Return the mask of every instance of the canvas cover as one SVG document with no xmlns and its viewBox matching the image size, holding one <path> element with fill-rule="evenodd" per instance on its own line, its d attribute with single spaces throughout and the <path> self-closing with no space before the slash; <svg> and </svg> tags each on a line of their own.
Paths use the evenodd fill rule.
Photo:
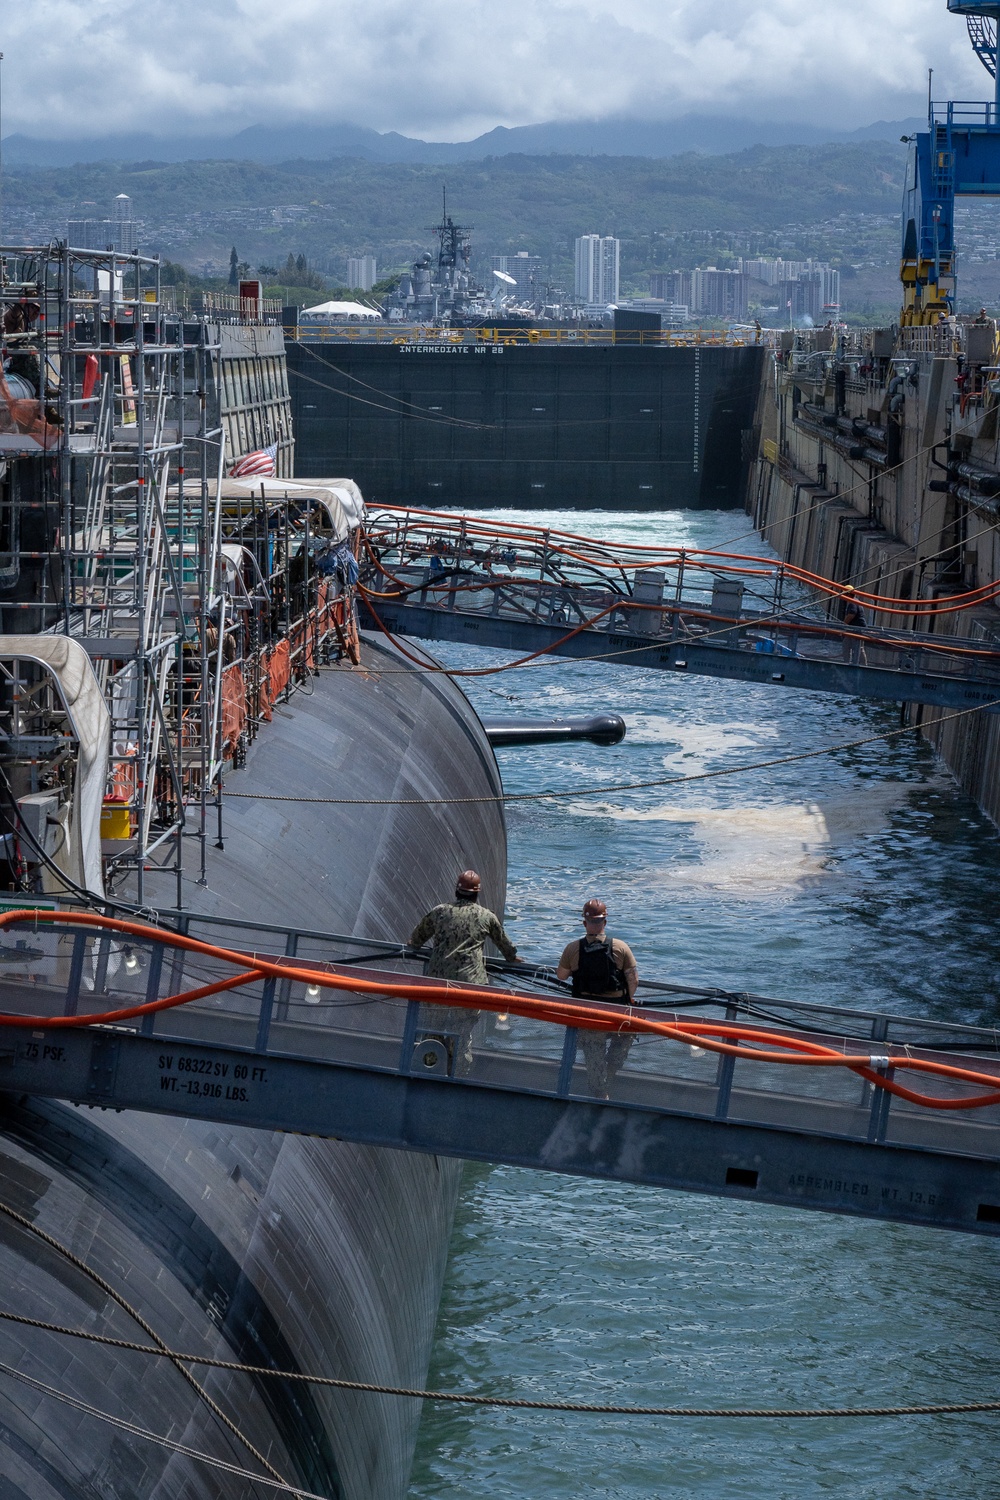
<svg viewBox="0 0 1000 1500">
<path fill-rule="evenodd" d="M 104 897 L 100 824 L 106 783 L 110 725 L 110 715 L 86 649 L 70 636 L 37 635 L 0 635 L 0 660 L 31 660 L 47 668 L 59 682 L 79 745 L 75 790 L 69 821 L 70 838 L 55 860 L 75 883 L 99 896 Z"/>
</svg>

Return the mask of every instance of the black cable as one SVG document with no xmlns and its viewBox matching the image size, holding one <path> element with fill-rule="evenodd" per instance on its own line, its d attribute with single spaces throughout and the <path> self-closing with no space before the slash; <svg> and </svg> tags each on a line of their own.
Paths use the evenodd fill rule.
<svg viewBox="0 0 1000 1500">
<path fill-rule="evenodd" d="M 7 801 L 11 809 L 19 835 L 24 837 L 38 856 L 40 861 L 66 886 L 89 905 L 102 904 L 104 898 L 79 885 L 55 863 L 35 838 L 27 826 L 3 765 L 0 762 L 0 793 Z"/>
</svg>

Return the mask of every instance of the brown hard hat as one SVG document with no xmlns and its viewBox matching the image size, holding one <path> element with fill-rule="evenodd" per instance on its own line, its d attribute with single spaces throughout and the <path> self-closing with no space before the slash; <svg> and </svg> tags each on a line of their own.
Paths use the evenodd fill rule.
<svg viewBox="0 0 1000 1500">
<path fill-rule="evenodd" d="M 607 908 L 604 902 L 596 898 L 592 898 L 585 902 L 583 909 L 583 915 L 584 919 L 597 919 L 606 920 L 607 916 Z"/>
<path fill-rule="evenodd" d="M 462 872 L 457 879 L 456 886 L 457 891 L 470 894 L 479 892 L 482 884 L 480 875 L 474 870 L 469 869 Z"/>
</svg>

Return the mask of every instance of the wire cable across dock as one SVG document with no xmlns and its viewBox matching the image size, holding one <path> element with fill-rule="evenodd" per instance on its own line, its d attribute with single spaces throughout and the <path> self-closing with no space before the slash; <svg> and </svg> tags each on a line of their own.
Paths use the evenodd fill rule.
<svg viewBox="0 0 1000 1500">
<path fill-rule="evenodd" d="M 473 1406 L 586 1414 L 675 1418 L 796 1419 L 865 1418 L 963 1414 L 1000 1411 L 1000 1400 L 963 1403 L 935 1403 L 908 1405 L 851 1407 L 742 1407 L 646 1406 L 576 1401 L 544 1400 L 386 1385 L 249 1365 L 134 1343 L 0 1310 L 0 1319 L 52 1333 L 155 1357 L 166 1357 L 224 1371 L 378 1395 Z M 0 1370 L 11 1375 L 16 1373 L 0 1363 Z M 250 1477 L 259 1482 L 271 1482 L 256 1474 Z M 48 1389 L 50 1395 L 62 1394 Z"/>
</svg>

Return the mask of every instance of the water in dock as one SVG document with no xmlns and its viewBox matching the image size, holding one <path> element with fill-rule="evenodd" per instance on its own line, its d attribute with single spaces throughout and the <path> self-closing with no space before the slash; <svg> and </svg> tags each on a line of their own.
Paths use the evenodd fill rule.
<svg viewBox="0 0 1000 1500">
<path fill-rule="evenodd" d="M 500 752 L 506 788 L 515 792 L 579 785 L 579 800 L 511 805 L 509 929 L 526 957 L 551 963 L 578 932 L 582 900 L 598 894 L 609 903 L 609 930 L 632 944 L 641 970 L 651 976 L 989 1024 L 1000 1019 L 1000 936 L 994 919 L 1000 837 L 923 744 L 909 736 L 759 773 L 623 794 L 582 796 L 583 789 L 621 781 L 692 774 L 871 735 L 899 723 L 893 707 L 565 660 L 462 684 L 483 713 L 621 711 L 630 725 L 627 741 L 612 751 L 582 744 Z M 958 1402 L 999 1397 L 1000 1247 L 996 1241 L 506 1168 L 467 1167 L 429 1383 L 440 1388 L 625 1404 L 822 1406 Z M 994 1416 L 788 1421 L 602 1417 L 425 1407 L 410 1500 L 820 1500 L 878 1500 L 993 1493 L 998 1449 Z M 739 513 L 638 515 L 501 512 L 508 519 L 657 544 L 760 550 Z M 437 653 L 452 666 L 503 661 L 501 654 L 443 644 Z"/>
</svg>

